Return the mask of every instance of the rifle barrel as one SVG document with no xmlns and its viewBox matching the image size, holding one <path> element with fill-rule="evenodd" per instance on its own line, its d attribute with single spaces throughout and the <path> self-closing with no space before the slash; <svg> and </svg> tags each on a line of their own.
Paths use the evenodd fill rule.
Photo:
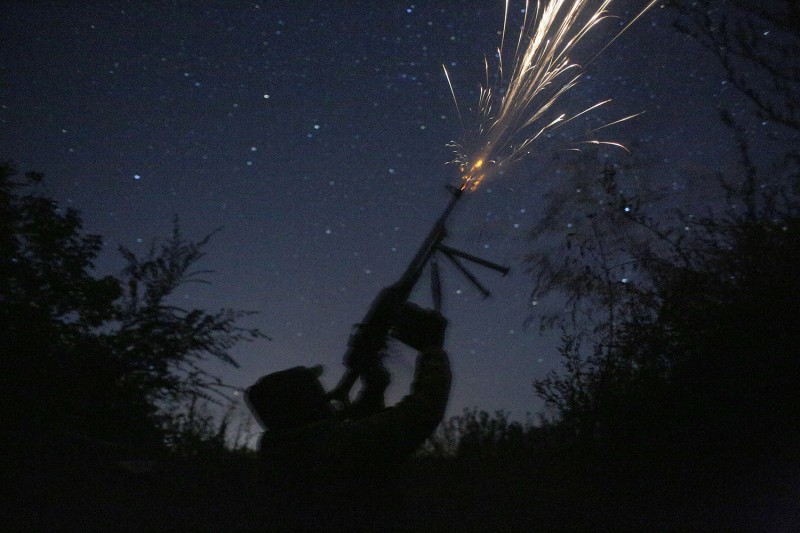
<svg viewBox="0 0 800 533">
<path fill-rule="evenodd" d="M 408 286 L 409 293 L 419 278 L 423 269 L 446 235 L 446 228 L 445 224 L 462 194 L 462 190 L 457 188 L 450 188 L 452 196 L 444 211 L 436 221 L 433 227 L 404 272 L 400 279 L 399 284 Z"/>
</svg>

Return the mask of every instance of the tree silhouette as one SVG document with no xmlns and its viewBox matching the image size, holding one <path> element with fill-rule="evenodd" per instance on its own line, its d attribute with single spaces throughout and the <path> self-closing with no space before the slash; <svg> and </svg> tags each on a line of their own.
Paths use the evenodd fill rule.
<svg viewBox="0 0 800 533">
<path fill-rule="evenodd" d="M 214 234 L 210 234 L 197 242 L 186 241 L 176 219 L 171 236 L 159 246 L 154 244 L 143 259 L 124 247 L 119 248 L 127 263 L 122 272 L 121 283 L 125 288 L 116 308 L 116 318 L 119 323 L 113 337 L 115 352 L 136 354 L 136 368 L 131 377 L 139 382 L 139 386 L 147 390 L 151 401 L 158 402 L 200 397 L 212 399 L 226 387 L 222 381 L 204 370 L 201 363 L 211 357 L 231 366 L 238 366 L 228 350 L 240 342 L 266 337 L 257 329 L 249 329 L 238 326 L 239 320 L 254 313 L 224 308 L 214 313 L 199 309 L 186 310 L 170 303 L 169 298 L 179 286 L 188 283 L 209 283 L 202 277 L 212 271 L 195 269 L 195 264 L 204 256 L 203 247 Z"/>
<path fill-rule="evenodd" d="M 555 293 L 566 297 L 568 312 L 541 316 L 543 327 L 561 327 L 563 370 L 534 381 L 535 390 L 551 409 L 552 418 L 577 445 L 661 451 L 681 449 L 702 458 L 772 456 L 797 461 L 800 363 L 800 334 L 797 327 L 800 285 L 795 273 L 800 265 L 800 178 L 796 145 L 775 143 L 767 153 L 754 151 L 753 134 L 743 126 L 742 115 L 722 109 L 719 116 L 732 131 L 741 157 L 740 175 L 718 176 L 724 201 L 701 216 L 668 208 L 663 199 L 643 185 L 645 169 L 635 164 L 600 166 L 594 153 L 567 162 L 577 180 L 568 200 L 555 197 L 549 215 L 532 233 L 539 244 L 558 230 L 564 236 L 554 244 L 538 247 L 527 256 L 536 300 Z M 800 92 L 795 53 L 800 41 L 796 17 L 782 16 L 797 10 L 794 2 L 672 2 L 681 9 L 677 26 L 710 49 L 757 116 L 795 133 Z"/>
<path fill-rule="evenodd" d="M 193 397 L 211 396 L 221 391 L 222 381 L 202 370 L 201 361 L 212 357 L 235 367 L 236 363 L 228 351 L 235 343 L 264 337 L 258 329 L 243 329 L 236 324 L 248 313 L 226 309 L 211 313 L 199 309 L 185 310 L 170 304 L 168 299 L 181 284 L 201 280 L 206 271 L 194 269 L 210 236 L 196 243 L 184 239 L 176 221 L 173 235 L 159 248 L 154 246 L 143 260 L 127 249 L 120 249 L 128 264 L 120 276 L 95 276 L 94 263 L 103 246 L 101 236 L 84 233 L 79 213 L 73 209 L 63 209 L 43 192 L 43 175 L 29 172 L 22 181 L 8 162 L 0 166 L 0 380 L 5 414 L 3 444 L 12 449 L 52 447 L 63 451 L 90 442 L 104 442 L 116 445 L 162 447 L 164 440 L 163 408 Z"/>
<path fill-rule="evenodd" d="M 685 227 L 669 225 L 642 215 L 637 202 L 618 193 L 613 173 L 606 172 L 606 202 L 561 243 L 565 259 L 553 270 L 537 267 L 540 295 L 548 291 L 567 291 L 573 314 L 556 322 L 562 327 L 562 369 L 534 382 L 535 389 L 578 445 L 653 448 L 653 443 L 674 447 L 676 439 L 687 439 L 694 449 L 716 450 L 737 448 L 739 453 L 788 452 L 798 444 L 800 357 L 800 333 L 796 325 L 800 310 L 800 282 L 794 273 L 800 268 L 800 214 L 794 202 L 781 209 L 773 207 L 755 213 L 733 212 L 724 217 L 684 220 Z"/>
<path fill-rule="evenodd" d="M 676 8 L 678 15 L 675 25 L 679 30 L 693 37 L 714 55 L 725 71 L 729 82 L 742 92 L 756 107 L 760 116 L 796 130 L 800 128 L 800 105 L 796 100 L 800 79 L 800 58 L 796 52 L 800 27 L 800 5 L 794 0 L 775 0 L 768 2 L 753 0 L 671 0 L 667 3 Z"/>
</svg>

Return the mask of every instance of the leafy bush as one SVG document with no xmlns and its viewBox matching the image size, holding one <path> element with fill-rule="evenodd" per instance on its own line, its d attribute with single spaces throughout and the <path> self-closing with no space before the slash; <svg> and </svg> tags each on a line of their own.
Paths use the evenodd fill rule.
<svg viewBox="0 0 800 533">
<path fill-rule="evenodd" d="M 0 398 L 9 416 L 2 441 L 12 449 L 51 447 L 63 454 L 69 443 L 104 442 L 130 447 L 161 448 L 165 437 L 162 411 L 199 398 L 224 397 L 225 385 L 216 377 L 205 372 L 201 363 L 210 358 L 237 366 L 229 351 L 236 343 L 265 337 L 258 329 L 244 329 L 237 324 L 250 313 L 225 309 L 212 313 L 199 309 L 185 310 L 170 303 L 171 294 L 185 282 L 202 282 L 207 271 L 195 269 L 210 235 L 196 243 L 183 238 L 176 220 L 172 236 L 161 246 L 154 245 L 145 259 L 122 247 L 121 251 L 128 264 L 120 276 L 98 276 L 93 272 L 95 260 L 103 248 L 101 236 L 84 233 L 79 213 L 72 208 L 65 210 L 42 192 L 43 175 L 29 172 L 22 181 L 15 179 L 16 171 L 9 163 L 0 165 L 0 368 Z"/>
</svg>

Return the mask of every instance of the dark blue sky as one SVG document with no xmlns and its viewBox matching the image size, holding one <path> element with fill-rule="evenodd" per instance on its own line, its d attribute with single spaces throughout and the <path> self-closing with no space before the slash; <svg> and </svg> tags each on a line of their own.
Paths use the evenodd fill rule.
<svg viewBox="0 0 800 533">
<path fill-rule="evenodd" d="M 483 57 L 497 48 L 503 1 L 415 2 L 245 2 L 33 1 L 7 2 L 0 17 L 0 157 L 46 174 L 48 190 L 60 201 L 82 211 L 88 231 L 103 235 L 108 249 L 97 268 L 110 272 L 122 266 L 115 248 L 121 244 L 144 253 L 154 238 L 168 236 L 175 214 L 189 237 L 198 238 L 221 226 L 225 230 L 211 241 L 203 266 L 216 270 L 212 286 L 189 285 L 178 295 L 184 306 L 252 308 L 261 314 L 248 321 L 275 339 L 236 348 L 241 370 L 217 368 L 234 385 L 247 386 L 262 374 L 292 365 L 324 363 L 329 386 L 337 380 L 351 324 L 359 321 L 379 289 L 397 278 L 448 199 L 444 186 L 459 180 L 446 143 L 461 138 L 461 128 L 441 66 L 447 65 L 463 111 L 474 104 L 483 73 Z M 626 143 L 647 166 L 648 185 L 673 196 L 674 205 L 702 204 L 707 184 L 692 178 L 733 167 L 732 138 L 716 118 L 719 106 L 742 108 L 710 56 L 694 42 L 670 28 L 670 12 L 656 7 L 596 59 L 563 105 L 575 110 L 611 96 L 611 106 L 572 124 L 540 144 L 528 161 L 464 198 L 451 222 L 449 244 L 513 267 L 509 277 L 476 271 L 495 296 L 485 301 L 453 271 L 444 272 L 445 310 L 451 322 L 447 342 L 455 375 L 451 414 L 467 406 L 507 410 L 518 419 L 541 408 L 530 381 L 559 366 L 554 340 L 522 325 L 534 310 L 522 257 L 530 247 L 525 234 L 540 218 L 547 188 L 563 186 L 552 156 L 584 139 L 584 131 L 608 120 L 643 111 L 643 116 L 604 131 L 605 138 Z M 598 28 L 589 44 L 597 49 L 647 2 L 612 3 L 612 12 L 622 16 Z M 397 378 L 392 399 L 404 393 L 413 365 L 413 355 L 401 352 L 388 360 Z M 424 305 L 429 301 L 424 283 L 414 298 Z M 625 161 L 624 151 L 608 150 L 609 160 Z"/>
</svg>

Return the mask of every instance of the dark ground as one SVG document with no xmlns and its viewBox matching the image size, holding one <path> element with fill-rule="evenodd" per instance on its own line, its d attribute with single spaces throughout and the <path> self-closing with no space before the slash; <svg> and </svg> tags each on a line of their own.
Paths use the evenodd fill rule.
<svg viewBox="0 0 800 533">
<path fill-rule="evenodd" d="M 12 464 L 4 498 L 9 507 L 4 530 L 137 531 L 168 530 L 216 531 L 273 530 L 503 530 L 708 531 L 796 531 L 800 520 L 800 472 L 761 466 L 744 467 L 735 474 L 721 474 L 708 465 L 699 470 L 686 465 L 658 465 L 619 461 L 578 469 L 540 457 L 523 463 L 508 459 L 476 460 L 422 460 L 378 474 L 312 484 L 302 480 L 284 484 L 265 484 L 252 457 L 240 457 L 209 463 L 171 460 L 122 462 L 116 458 L 85 458 L 71 461 L 31 458 Z"/>
</svg>

